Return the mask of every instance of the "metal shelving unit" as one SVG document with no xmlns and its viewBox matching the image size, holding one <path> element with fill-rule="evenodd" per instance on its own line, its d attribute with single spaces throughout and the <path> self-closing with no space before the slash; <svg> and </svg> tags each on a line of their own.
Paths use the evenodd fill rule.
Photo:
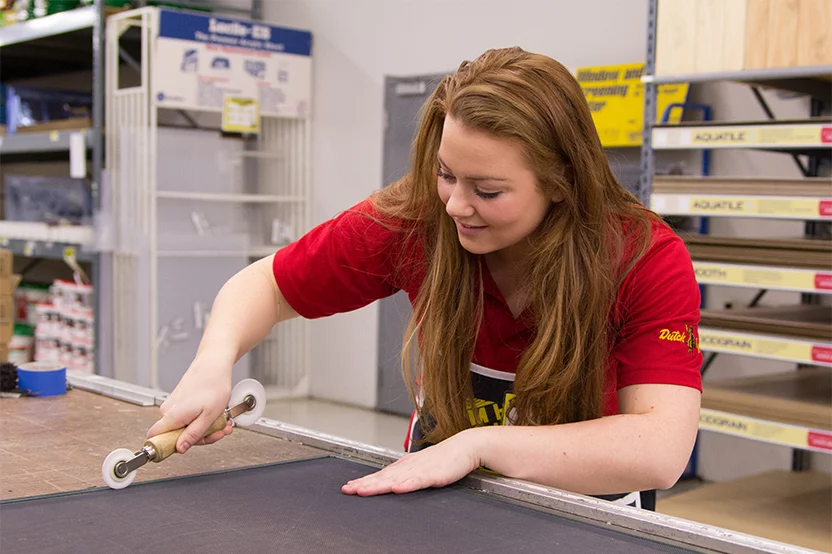
<svg viewBox="0 0 832 554">
<path fill-rule="evenodd" d="M 109 208 L 115 222 L 113 262 L 113 330 L 115 378 L 170 391 L 193 359 L 212 300 L 225 280 L 256 258 L 267 256 L 307 230 L 310 204 L 311 123 L 302 106 L 309 102 L 311 86 L 311 33 L 252 23 L 259 17 L 260 2 L 254 1 L 251 14 L 234 20 L 238 26 L 256 28 L 271 41 L 258 52 L 262 64 L 256 78 L 252 73 L 258 64 L 241 52 L 228 52 L 224 64 L 248 68 L 230 77 L 231 83 L 242 88 L 259 81 L 256 90 L 237 93 L 257 100 L 263 83 L 274 88 L 282 71 L 294 71 L 284 94 L 300 105 L 296 111 L 286 109 L 293 104 L 267 105 L 268 96 L 259 98 L 257 133 L 231 132 L 220 124 L 223 105 L 207 105 L 204 94 L 171 106 L 158 88 L 173 86 L 171 80 L 197 80 L 198 72 L 182 72 L 180 61 L 170 70 L 169 57 L 188 57 L 171 38 L 176 25 L 189 29 L 190 35 L 176 36 L 175 41 L 191 40 L 190 55 L 213 56 L 210 44 L 204 51 L 193 29 L 209 28 L 208 17 L 166 8 L 144 7 L 113 15 L 108 22 L 106 50 L 107 76 L 107 166 L 109 178 Z M 308 392 L 308 326 L 301 320 L 283 323 L 234 366 L 234 378 L 252 376 L 262 382 L 270 396 L 305 396 Z M 140 37 L 137 46 L 141 55 L 128 63 L 141 77 L 136 83 L 122 84 L 119 69 L 123 33 L 131 31 Z M 271 53 L 294 41 L 292 60 Z M 191 128 L 166 125 L 173 115 L 191 122 Z M 177 77 L 166 80 L 164 71 L 175 71 Z"/>
<path fill-rule="evenodd" d="M 85 150 L 92 150 L 94 133 L 89 129 L 78 129 L 76 130 L 59 130 L 46 132 L 14 134 L 0 137 L 0 160 L 6 161 L 12 158 L 24 159 L 31 154 L 43 154 L 50 153 L 60 155 L 65 155 L 69 153 L 72 147 L 72 135 L 80 135 Z"/>
<path fill-rule="evenodd" d="M 104 35 L 105 9 L 103 0 L 95 0 L 93 5 L 43 17 L 0 28 L 0 56 L 3 66 L 2 77 L 4 81 L 92 69 L 92 91 L 93 103 L 92 126 L 81 130 L 66 130 L 4 136 L 0 145 L 0 161 L 39 159 L 43 157 L 66 156 L 70 154 L 73 133 L 82 133 L 82 144 L 91 161 L 88 171 L 94 212 L 100 207 L 100 193 L 103 165 Z M 90 278 L 94 286 L 93 309 L 96 321 L 94 342 L 95 358 L 94 372 L 101 373 L 101 360 L 99 355 L 101 290 L 98 285 L 101 281 L 100 254 L 84 248 L 86 243 L 56 240 L 49 238 L 59 230 L 46 228 L 33 231 L 30 226 L 16 226 L 11 222 L 3 222 L 0 237 L 16 255 L 32 258 L 67 259 L 84 261 L 90 264 Z M 92 228 L 86 227 L 72 230 L 62 230 L 92 240 Z"/>
<path fill-rule="evenodd" d="M 719 81 L 731 81 L 758 86 L 811 95 L 826 101 L 832 99 L 832 88 L 827 80 L 821 77 L 832 72 L 832 66 L 800 66 L 769 69 L 760 69 L 713 73 L 693 73 L 681 75 L 659 76 L 648 74 L 643 77 L 643 82 L 656 86 L 663 84 L 686 83 L 703 83 Z M 653 33 L 656 33 L 654 24 Z M 655 43 L 651 48 L 655 49 Z"/>
<path fill-rule="evenodd" d="M 641 201 L 662 215 L 788 219 L 806 222 L 806 236 L 812 237 L 823 223 L 832 220 L 832 181 L 817 179 L 820 161 L 832 159 L 832 117 L 821 115 L 832 98 L 832 65 L 662 76 L 655 76 L 659 0 L 649 0 L 648 16 L 647 59 L 644 81 L 645 114 L 655 113 L 656 86 L 668 83 L 701 83 L 731 81 L 749 85 L 768 116 L 768 120 L 749 122 L 688 122 L 678 125 L 660 125 L 645 117 L 641 158 L 641 175 L 638 194 Z M 654 191 L 654 152 L 661 150 L 714 150 L 719 149 L 761 150 L 792 155 L 805 180 L 760 179 L 756 189 L 752 178 L 732 178 L 656 177 L 660 190 Z M 804 302 L 814 303 L 820 294 L 829 294 L 831 272 L 812 268 L 702 260 L 693 257 L 699 283 L 759 289 L 751 305 L 756 305 L 767 289 L 804 292 Z M 704 326 L 700 330 L 701 349 L 711 353 L 702 369 L 704 373 L 717 353 L 773 359 L 827 368 L 832 367 L 832 343 L 801 339 L 790 336 L 754 333 Z M 749 432 L 751 428 L 780 429 L 793 439 L 778 442 L 798 449 L 832 452 L 831 447 L 809 448 L 806 440 L 793 440 L 795 431 L 776 421 L 737 423 L 739 415 L 703 409 L 699 427 L 764 441 L 765 433 Z M 804 120 L 777 121 L 759 92 L 758 86 L 806 94 L 812 98 L 812 113 Z M 794 469 L 803 469 L 805 458 L 796 451 Z M 809 162 L 806 166 L 800 156 L 809 156 Z M 813 433 L 830 431 L 812 429 Z"/>
<path fill-rule="evenodd" d="M 0 48 L 21 43 L 32 43 L 42 39 L 85 29 L 89 29 L 95 26 L 100 15 L 99 8 L 103 6 L 103 2 L 96 2 L 96 5 L 76 9 L 4 27 L 0 29 Z"/>
</svg>

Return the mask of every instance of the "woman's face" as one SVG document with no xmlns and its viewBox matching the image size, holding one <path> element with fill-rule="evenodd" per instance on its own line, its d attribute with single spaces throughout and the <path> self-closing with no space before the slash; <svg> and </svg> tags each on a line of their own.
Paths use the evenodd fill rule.
<svg viewBox="0 0 832 554">
<path fill-rule="evenodd" d="M 539 226 L 547 212 L 553 199 L 546 197 L 538 186 L 536 177 L 526 164 L 521 148 L 513 142 L 465 127 L 446 116 L 438 156 L 438 192 L 447 212 L 455 221 L 460 242 L 465 249 L 474 254 L 489 254 L 503 252 L 525 239 Z"/>
</svg>

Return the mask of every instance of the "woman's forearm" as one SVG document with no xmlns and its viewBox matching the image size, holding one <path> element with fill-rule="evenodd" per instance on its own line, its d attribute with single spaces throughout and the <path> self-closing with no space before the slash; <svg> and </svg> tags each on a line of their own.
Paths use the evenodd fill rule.
<svg viewBox="0 0 832 554">
<path fill-rule="evenodd" d="M 623 414 L 577 423 L 554 426 L 527 427 L 497 426 L 472 429 L 466 432 L 471 434 L 482 465 L 508 477 L 526 480 L 582 494 L 611 494 L 671 487 L 683 472 L 692 448 L 691 434 L 683 431 L 675 438 L 668 438 L 668 433 L 657 432 L 657 427 L 663 424 L 655 419 L 660 414 Z"/>
<path fill-rule="evenodd" d="M 212 306 L 211 313 L 196 355 L 197 358 L 213 358 L 224 363 L 210 365 L 214 367 L 227 367 L 230 372 L 230 367 L 266 337 L 275 324 L 298 315 L 288 304 L 283 297 L 275 281 L 272 271 L 273 256 L 269 256 L 248 266 L 229 279 L 220 290 Z"/>
</svg>

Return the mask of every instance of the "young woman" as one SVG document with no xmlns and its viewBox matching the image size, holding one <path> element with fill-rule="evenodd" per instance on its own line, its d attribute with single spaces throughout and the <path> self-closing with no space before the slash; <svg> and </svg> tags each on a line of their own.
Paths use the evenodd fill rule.
<svg viewBox="0 0 832 554">
<path fill-rule="evenodd" d="M 409 454 L 380 471 L 344 485 L 346 494 L 401 493 L 453 483 L 481 465 L 506 476 L 591 495 L 617 495 L 672 487 L 686 466 L 697 432 L 701 387 L 698 329 L 700 296 L 685 243 L 619 185 L 610 170 L 581 89 L 567 69 L 550 58 L 514 48 L 488 51 L 443 80 L 425 105 L 409 175 L 315 229 L 291 245 L 239 272 L 219 292 L 194 362 L 161 408 L 162 418 L 148 431 L 149 436 L 188 425 L 177 447 L 184 452 L 190 445 L 211 443 L 231 432 L 231 427 L 200 440 L 201 434 L 225 407 L 230 395 L 232 365 L 266 336 L 275 323 L 297 316 L 315 318 L 356 309 L 403 289 L 415 307 L 402 358 L 416 408 L 406 444 Z"/>
</svg>

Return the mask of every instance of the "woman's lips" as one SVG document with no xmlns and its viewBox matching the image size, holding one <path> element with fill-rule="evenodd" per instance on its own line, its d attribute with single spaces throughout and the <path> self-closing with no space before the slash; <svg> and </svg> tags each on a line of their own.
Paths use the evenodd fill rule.
<svg viewBox="0 0 832 554">
<path fill-rule="evenodd" d="M 464 235 L 471 236 L 478 234 L 487 228 L 487 226 L 474 226 L 463 224 L 458 221 L 455 221 L 459 233 Z"/>
</svg>

